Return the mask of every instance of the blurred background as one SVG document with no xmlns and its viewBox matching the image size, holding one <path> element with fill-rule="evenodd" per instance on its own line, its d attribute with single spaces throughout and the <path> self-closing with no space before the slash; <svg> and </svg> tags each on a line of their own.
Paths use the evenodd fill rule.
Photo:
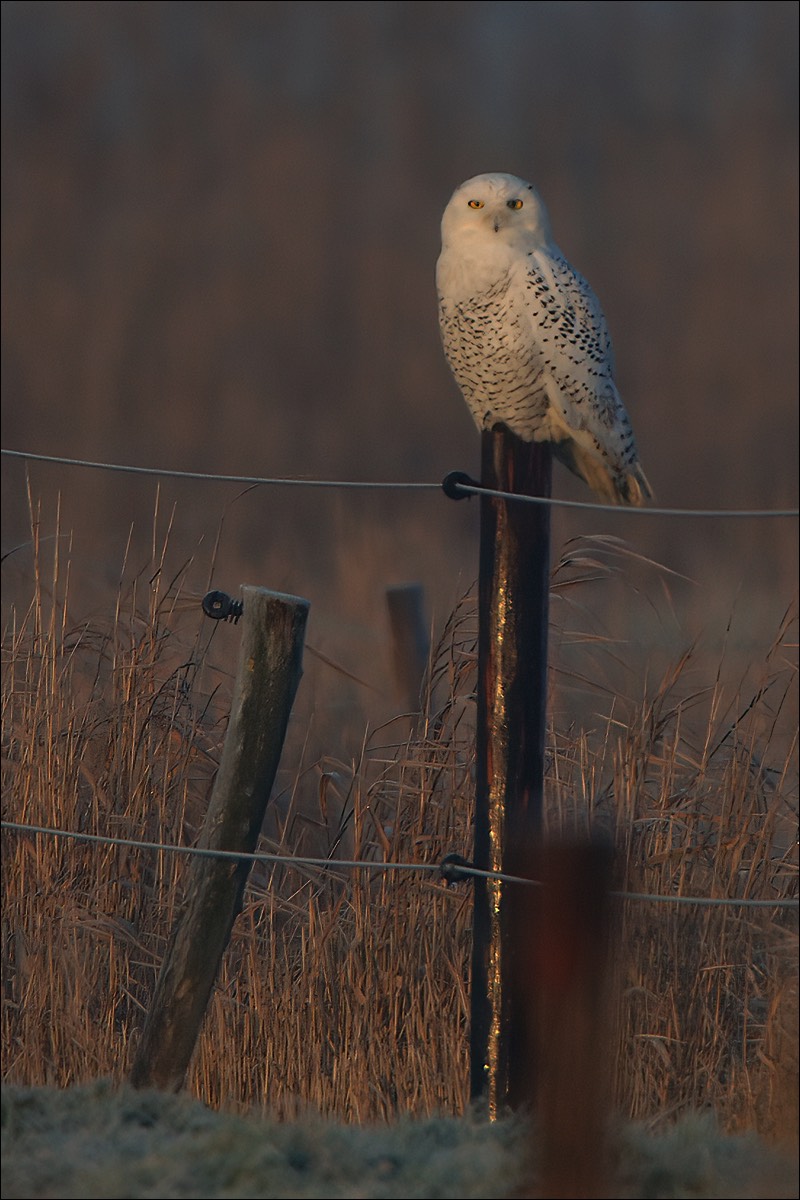
<svg viewBox="0 0 800 1200">
<path fill-rule="evenodd" d="M 615 343 L 619 382 L 658 502 L 669 507 L 771 508 L 797 505 L 797 5 L 789 3 L 315 3 L 3 3 L 3 448 L 216 474 L 437 482 L 452 468 L 478 472 L 479 440 L 440 349 L 434 281 L 441 213 L 455 185 L 477 172 L 507 170 L 534 181 L 550 210 L 556 241 L 601 297 Z M 385 697 L 392 690 L 384 588 L 409 580 L 423 583 L 434 633 L 477 575 L 477 502 L 455 504 L 439 493 L 303 491 L 145 478 L 32 463 L 28 470 L 42 538 L 61 530 L 74 617 L 112 613 L 120 575 L 144 569 L 165 543 L 164 577 L 181 572 L 189 593 L 256 583 L 311 599 L 310 643 L 371 685 L 373 693 L 339 675 L 335 691 Z M 633 587 L 597 589 L 588 606 L 622 642 L 622 658 L 672 652 L 695 641 L 716 653 L 732 619 L 731 643 L 745 660 L 760 653 L 797 590 L 796 520 L 679 520 L 556 510 L 553 517 L 554 555 L 578 535 L 613 535 L 680 575 L 643 603 Z M 3 535 L 5 600 L 25 598 L 32 572 L 25 464 L 3 459 Z M 556 469 L 554 495 L 589 500 L 581 485 Z"/>
</svg>

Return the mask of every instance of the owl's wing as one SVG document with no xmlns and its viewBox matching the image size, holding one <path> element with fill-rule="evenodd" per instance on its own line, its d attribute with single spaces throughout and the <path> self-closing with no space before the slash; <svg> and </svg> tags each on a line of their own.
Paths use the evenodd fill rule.
<svg viewBox="0 0 800 1200">
<path fill-rule="evenodd" d="M 593 289 L 552 243 L 548 247 L 528 253 L 525 259 L 525 307 L 532 325 L 531 335 L 553 387 L 548 388 L 556 452 L 571 469 L 585 478 L 595 490 L 629 502 L 627 492 L 634 487 L 646 496 L 650 489 L 640 468 L 630 420 L 615 385 L 613 347 L 604 315 Z"/>
<path fill-rule="evenodd" d="M 549 345 L 552 351 L 552 363 L 558 369 L 575 373 L 589 385 L 593 379 L 613 379 L 615 366 L 613 348 L 605 317 L 595 293 L 587 282 L 552 244 L 545 250 L 533 251 L 526 256 L 526 285 L 528 306 L 535 325 L 537 340 Z"/>
</svg>

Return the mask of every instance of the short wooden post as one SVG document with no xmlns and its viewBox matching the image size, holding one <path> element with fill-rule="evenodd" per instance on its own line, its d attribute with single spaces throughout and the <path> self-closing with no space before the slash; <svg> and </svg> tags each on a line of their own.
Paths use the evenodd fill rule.
<svg viewBox="0 0 800 1200">
<path fill-rule="evenodd" d="M 222 756 L 199 842 L 201 847 L 254 853 L 278 766 L 290 711 L 301 675 L 303 640 L 309 605 L 307 600 L 244 586 L 241 645 L 231 713 Z M 182 1087 L 219 965 L 241 905 L 251 861 L 198 857 L 192 859 L 185 904 L 172 934 L 132 1068 L 132 1086 L 177 1091 Z"/>
<path fill-rule="evenodd" d="M 424 610 L 424 589 L 420 583 L 393 586 L 386 589 L 386 597 L 392 637 L 394 672 L 399 694 L 409 713 L 415 714 L 420 711 L 422 682 L 427 668 L 430 649 L 430 637 Z"/>
<path fill-rule="evenodd" d="M 509 849 L 538 835 L 542 809 L 547 682 L 547 644 L 550 556 L 550 506 L 517 502 L 481 496 L 476 774 L 475 865 L 483 869 L 508 872 Z M 475 878 L 471 1002 L 471 1096 L 486 1099 L 491 1119 L 524 1092 L 518 1043 L 521 1033 L 512 1018 L 510 964 L 510 924 L 515 886 Z M 482 433 L 482 487 L 540 497 L 550 496 L 551 451 L 548 443 L 524 443 L 503 426 Z"/>
<path fill-rule="evenodd" d="M 520 1099 L 535 1115 L 534 1130 L 537 1146 L 531 1170 L 536 1185 L 527 1193 L 556 1199 L 609 1196 L 605 1138 L 611 1082 L 608 962 L 609 938 L 609 898 L 613 857 L 611 844 L 583 841 L 541 846 L 516 854 L 517 873 L 536 879 L 542 886 L 520 887 L 514 908 L 513 941 L 514 1005 L 525 1036 L 521 1057 L 525 1085 Z"/>
</svg>

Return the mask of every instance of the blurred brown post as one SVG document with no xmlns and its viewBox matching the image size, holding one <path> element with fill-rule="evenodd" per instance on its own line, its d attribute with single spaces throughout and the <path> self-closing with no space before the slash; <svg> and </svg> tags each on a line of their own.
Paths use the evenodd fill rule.
<svg viewBox="0 0 800 1200">
<path fill-rule="evenodd" d="M 409 713 L 415 714 L 420 711 L 422 683 L 427 667 L 430 650 L 430 638 L 424 610 L 424 589 L 420 583 L 393 586 L 386 589 L 386 598 L 392 637 L 394 674 L 399 694 Z"/>
<path fill-rule="evenodd" d="M 279 762 L 289 716 L 302 671 L 302 650 L 309 605 L 306 600 L 253 587 L 242 588 L 244 608 L 238 669 L 223 753 L 199 841 L 200 847 L 247 853 L 254 853 Z M 198 857 L 192 858 L 185 904 L 172 934 L 131 1072 L 131 1085 L 177 1091 L 182 1087 L 212 988 L 236 917 L 241 909 L 244 889 L 252 861 Z"/>
<path fill-rule="evenodd" d="M 514 1003 L 516 1018 L 525 1030 L 521 1056 L 524 1088 L 518 1100 L 533 1112 L 536 1150 L 530 1168 L 536 1182 L 525 1194 L 553 1198 L 609 1197 L 604 1133 L 610 1098 L 612 1037 L 610 1031 L 608 972 L 609 891 L 613 858 L 610 844 L 577 842 L 538 847 L 516 858 L 516 873 L 538 880 L 541 886 L 519 886 L 514 911 Z"/>
<path fill-rule="evenodd" d="M 542 811 L 547 684 L 547 649 L 550 560 L 550 513 L 548 504 L 528 504 L 481 496 L 476 774 L 475 865 L 486 870 L 509 872 L 509 852 L 515 845 L 528 844 L 538 835 Z M 512 1018 L 510 928 L 515 884 L 475 879 L 471 999 L 471 1096 L 486 1099 L 491 1119 L 522 1093 L 519 1024 Z M 482 487 L 549 499 L 551 482 L 551 450 L 549 444 L 524 442 L 503 426 L 482 433 Z"/>
</svg>

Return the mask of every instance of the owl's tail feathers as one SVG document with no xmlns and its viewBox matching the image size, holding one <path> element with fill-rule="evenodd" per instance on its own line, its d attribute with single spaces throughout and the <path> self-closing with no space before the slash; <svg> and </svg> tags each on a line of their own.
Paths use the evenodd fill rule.
<svg viewBox="0 0 800 1200">
<path fill-rule="evenodd" d="M 638 460 L 621 471 L 611 471 L 603 460 L 570 437 L 552 443 L 553 453 L 569 470 L 582 479 L 602 502 L 620 505 L 642 506 L 654 494 Z"/>
<path fill-rule="evenodd" d="M 645 501 L 653 498 L 653 491 L 639 463 L 637 461 L 627 473 L 614 481 L 615 490 L 617 495 L 617 502 L 639 507 L 643 506 Z"/>
</svg>

